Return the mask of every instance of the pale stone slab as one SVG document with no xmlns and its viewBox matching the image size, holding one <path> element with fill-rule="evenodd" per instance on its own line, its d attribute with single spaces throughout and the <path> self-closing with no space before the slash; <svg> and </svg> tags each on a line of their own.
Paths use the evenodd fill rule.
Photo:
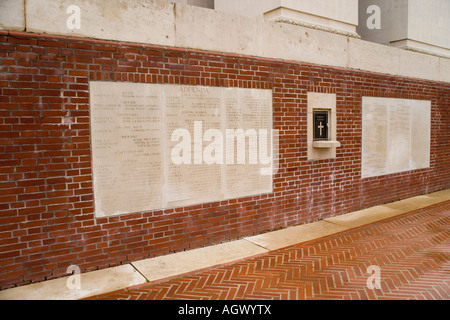
<svg viewBox="0 0 450 320">
<path fill-rule="evenodd" d="M 390 100 L 382 99 L 389 104 L 388 119 L 388 123 L 387 156 L 387 165 L 388 171 L 385 173 L 393 173 L 406 171 L 410 168 L 409 164 L 411 156 L 411 129 L 412 131 L 410 116 L 410 107 L 412 102 L 400 99 L 388 99 Z M 365 123 L 365 125 L 369 125 L 372 123 Z"/>
<path fill-rule="evenodd" d="M 450 200 L 450 189 L 445 189 L 447 190 L 444 190 L 428 194 L 427 196 L 432 198 L 436 199 L 437 202 L 441 202 Z"/>
<path fill-rule="evenodd" d="M 338 225 L 324 221 L 320 221 L 314 223 L 297 226 L 260 235 L 246 238 L 249 241 L 269 250 L 276 250 L 300 243 L 313 240 L 347 230 L 347 227 Z"/>
<path fill-rule="evenodd" d="M 166 85 L 158 88 L 164 95 L 164 104 L 160 106 L 164 109 L 165 121 L 164 125 L 166 150 L 164 162 L 166 173 L 166 184 L 167 191 L 163 196 L 167 197 L 163 207 L 175 207 L 224 200 L 222 169 L 221 164 L 214 163 L 204 164 L 204 148 L 209 144 L 203 141 L 204 133 L 210 130 L 218 130 L 222 133 L 222 119 L 224 115 L 222 109 L 222 89 L 211 87 L 199 87 Z M 179 129 L 189 131 L 191 139 L 190 143 L 192 155 L 188 163 L 179 164 L 173 162 L 171 151 L 179 144 L 180 140 L 171 141 L 172 134 Z"/>
<path fill-rule="evenodd" d="M 352 38 L 348 38 L 348 48 L 349 52 L 347 64 L 348 68 L 364 70 L 369 70 L 373 72 L 384 73 L 396 75 L 401 75 L 400 70 L 400 58 L 408 54 L 408 52 L 387 46 Z"/>
<path fill-rule="evenodd" d="M 425 195 L 423 196 L 419 196 L 396 202 L 390 204 L 386 204 L 385 207 L 403 211 L 403 212 L 407 212 L 423 208 L 429 206 L 430 206 L 443 201 L 442 197 L 437 196 L 437 197 Z"/>
<path fill-rule="evenodd" d="M 316 148 L 321 149 L 325 149 L 336 148 L 341 146 L 341 143 L 337 141 L 317 141 L 313 142 L 313 147 Z"/>
<path fill-rule="evenodd" d="M 80 290 L 74 289 L 69 289 L 67 283 L 71 281 L 70 277 L 66 277 L 35 284 L 0 291 L 0 300 L 72 300 L 81 299 L 122 289 L 127 287 L 134 286 L 145 283 L 146 279 L 130 265 L 128 264 L 122 266 L 110 268 L 102 270 L 85 273 L 80 275 Z"/>
<path fill-rule="evenodd" d="M 263 17 L 249 18 L 196 7 L 176 4 L 175 8 L 176 42 L 176 46 L 190 48 L 199 48 L 205 50 L 262 56 L 263 36 L 262 31 L 265 25 Z"/>
<path fill-rule="evenodd" d="M 439 72 L 434 76 L 438 79 L 443 79 L 440 81 L 450 82 L 450 59 L 446 58 L 439 58 L 438 66 Z M 438 75 L 439 73 L 439 77 Z"/>
<path fill-rule="evenodd" d="M 225 197 L 230 199 L 239 197 L 244 194 L 253 195 L 265 193 L 269 190 L 273 190 L 273 183 L 272 174 L 263 174 L 262 170 L 269 169 L 275 157 L 276 150 L 273 144 L 273 136 L 270 128 L 273 128 L 273 121 L 271 92 L 266 90 L 251 89 L 247 90 L 236 90 L 232 88 L 224 88 L 223 103 L 225 117 L 224 126 L 226 133 L 226 146 L 225 150 L 227 163 L 225 170 Z M 248 142 L 243 143 L 239 136 L 242 131 L 248 136 Z"/>
<path fill-rule="evenodd" d="M 411 119 L 411 155 L 410 159 L 411 163 L 409 164 L 411 168 L 425 168 L 430 167 L 431 145 L 430 146 L 431 136 L 431 103 L 425 103 L 422 101 L 411 101 L 410 115 Z"/>
<path fill-rule="evenodd" d="M 333 223 L 344 227 L 351 228 L 359 227 L 368 224 L 396 216 L 403 213 L 403 211 L 388 207 L 384 206 L 378 206 L 371 208 L 362 210 L 336 217 L 325 219 L 325 221 Z"/>
<path fill-rule="evenodd" d="M 274 141 L 272 114 L 272 90 L 152 84 L 91 81 L 90 89 L 91 126 L 95 212 L 97 217 L 111 216 L 206 203 L 273 192 L 272 176 L 276 153 Z"/>
<path fill-rule="evenodd" d="M 25 28 L 25 19 L 23 1 L 16 1 L 11 0 L 7 1 L 0 1 L 0 29 L 10 30 L 14 30 L 23 31 Z"/>
<path fill-rule="evenodd" d="M 175 45 L 174 4 L 163 1 L 148 0 L 138 1 L 125 1 L 121 0 L 101 1 L 80 0 L 76 1 L 68 0 L 27 0 L 25 3 L 27 31 L 87 37 L 124 41 L 150 43 L 165 45 Z M 69 19 L 69 27 L 73 12 L 68 8 L 75 4 L 79 9 L 80 29 L 69 28 L 67 23 Z"/>
<path fill-rule="evenodd" d="M 239 240 L 210 247 L 187 251 L 165 256 L 134 262 L 133 265 L 150 281 L 155 281 L 179 275 L 214 266 L 225 264 L 268 252 L 259 246 L 245 240 Z"/>
<path fill-rule="evenodd" d="M 299 24 L 305 26 L 313 28 L 319 28 L 331 32 L 358 37 L 355 25 L 318 16 L 284 7 L 280 7 L 264 14 L 265 19 L 278 22 Z"/>
<path fill-rule="evenodd" d="M 425 2 L 418 0 L 408 1 L 408 38 L 416 41 L 420 44 L 429 44 L 445 50 L 446 48 L 446 56 L 450 58 L 450 39 L 448 36 L 448 30 L 450 30 L 450 21 L 449 17 L 450 9 L 450 2 L 446 0 L 438 0 Z M 430 21 L 434 21 L 434 23 L 430 23 Z"/>
<path fill-rule="evenodd" d="M 293 24 L 264 21 L 263 16 L 248 17 L 184 5 L 176 5 L 176 45 L 181 47 L 198 48 L 209 50 L 242 54 L 297 61 L 304 61 L 323 65 L 344 66 L 348 63 L 348 48 L 347 37 L 309 28 L 304 28 Z"/>
<path fill-rule="evenodd" d="M 162 99 L 158 87 L 150 86 L 143 84 L 90 82 L 91 100 L 91 137 L 93 161 L 95 205 L 97 217 L 130 213 L 143 211 L 149 208 L 163 208 L 163 200 L 161 196 L 164 180 L 164 176 L 162 160 L 164 151 L 161 136 L 163 125 L 163 118 Z"/>
<path fill-rule="evenodd" d="M 364 178 L 426 168 L 430 167 L 431 125 L 431 101 L 367 97 L 363 97 L 362 106 L 362 177 Z"/>
<path fill-rule="evenodd" d="M 295 12 L 307 14 L 310 19 L 319 17 L 326 21 L 326 23 L 339 22 L 355 26 L 358 24 L 358 5 L 357 0 L 342 0 L 338 1 L 332 0 L 323 0 L 319 1 L 299 0 L 294 1 L 284 0 L 259 0 L 257 5 L 251 5 L 249 1 L 237 0 L 215 0 L 215 9 L 226 12 L 249 16 L 254 16 L 266 13 L 279 8 L 284 8 Z"/>
<path fill-rule="evenodd" d="M 450 189 L 426 195 L 418 196 L 391 203 L 370 208 L 326 219 L 324 220 L 326 221 L 349 228 L 353 228 L 390 218 L 416 210 L 437 204 L 446 201 L 450 200 Z"/>
<path fill-rule="evenodd" d="M 349 60 L 348 41 L 348 37 L 340 35 L 291 24 L 267 21 L 258 33 L 262 37 L 261 50 L 262 56 L 272 58 L 306 62 L 320 65 L 335 66 L 346 66 Z"/>
<path fill-rule="evenodd" d="M 379 100 L 371 101 L 367 102 L 365 97 L 363 100 L 364 107 L 362 116 L 363 120 L 362 135 L 365 137 L 363 147 L 362 167 L 365 168 L 364 175 L 371 176 L 383 175 L 387 170 L 387 152 L 388 130 L 388 106 Z"/>
</svg>

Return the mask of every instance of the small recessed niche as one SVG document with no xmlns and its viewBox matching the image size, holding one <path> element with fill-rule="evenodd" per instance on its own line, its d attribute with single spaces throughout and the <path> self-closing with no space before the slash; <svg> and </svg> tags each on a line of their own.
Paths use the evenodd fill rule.
<svg viewBox="0 0 450 320">
<path fill-rule="evenodd" d="M 308 142 L 308 160 L 320 160 L 336 158 L 336 149 L 342 145 L 337 141 L 336 132 L 336 94 L 312 93 L 308 93 L 308 122 L 307 126 L 308 134 L 307 140 Z"/>
</svg>

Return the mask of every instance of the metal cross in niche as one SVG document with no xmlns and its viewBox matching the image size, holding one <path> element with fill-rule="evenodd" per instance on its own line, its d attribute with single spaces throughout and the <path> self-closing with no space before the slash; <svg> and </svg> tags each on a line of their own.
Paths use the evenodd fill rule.
<svg viewBox="0 0 450 320">
<path fill-rule="evenodd" d="M 320 136 L 323 136 L 323 129 L 326 127 L 324 127 L 322 122 L 321 121 L 318 127 L 319 130 L 320 128 Z"/>
<path fill-rule="evenodd" d="M 328 123 L 329 119 L 329 115 L 328 111 L 321 110 L 317 110 L 313 112 L 314 121 L 313 119 L 314 127 L 314 141 L 327 140 L 329 139 L 329 135 L 328 133 L 329 127 Z"/>
</svg>

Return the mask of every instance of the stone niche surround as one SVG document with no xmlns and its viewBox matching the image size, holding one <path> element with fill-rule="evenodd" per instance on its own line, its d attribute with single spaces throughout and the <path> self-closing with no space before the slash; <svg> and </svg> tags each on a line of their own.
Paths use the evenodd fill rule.
<svg viewBox="0 0 450 320">
<path fill-rule="evenodd" d="M 307 107 L 307 134 L 308 156 L 308 160 L 323 160 L 336 158 L 336 149 L 342 145 L 337 140 L 336 104 L 336 94 L 308 92 L 307 98 L 308 102 Z M 314 141 L 313 132 L 314 129 L 313 116 L 315 110 L 320 111 L 328 111 L 329 120 L 329 136 L 327 140 L 323 141 Z"/>
</svg>

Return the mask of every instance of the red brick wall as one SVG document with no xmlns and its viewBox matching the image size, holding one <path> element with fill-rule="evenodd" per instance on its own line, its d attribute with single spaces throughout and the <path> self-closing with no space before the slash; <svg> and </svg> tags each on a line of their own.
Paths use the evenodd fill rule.
<svg viewBox="0 0 450 320">
<path fill-rule="evenodd" d="M 191 50 L 0 31 L 0 165 L 0 289 L 66 275 L 67 267 L 74 264 L 87 271 L 244 237 L 265 231 L 307 222 L 450 187 L 450 84 L 418 80 L 289 62 Z M 88 83 L 92 80 L 142 82 L 273 89 L 274 128 L 280 130 L 280 170 L 274 178 L 274 192 L 270 194 L 170 210 L 156 211 L 99 219 L 94 218 L 90 140 Z M 361 110 L 362 96 L 432 100 L 432 115 L 431 168 L 361 180 Z M 337 94 L 337 136 L 342 145 L 335 160 L 307 161 L 306 128 L 307 95 L 309 91 Z"/>
</svg>

